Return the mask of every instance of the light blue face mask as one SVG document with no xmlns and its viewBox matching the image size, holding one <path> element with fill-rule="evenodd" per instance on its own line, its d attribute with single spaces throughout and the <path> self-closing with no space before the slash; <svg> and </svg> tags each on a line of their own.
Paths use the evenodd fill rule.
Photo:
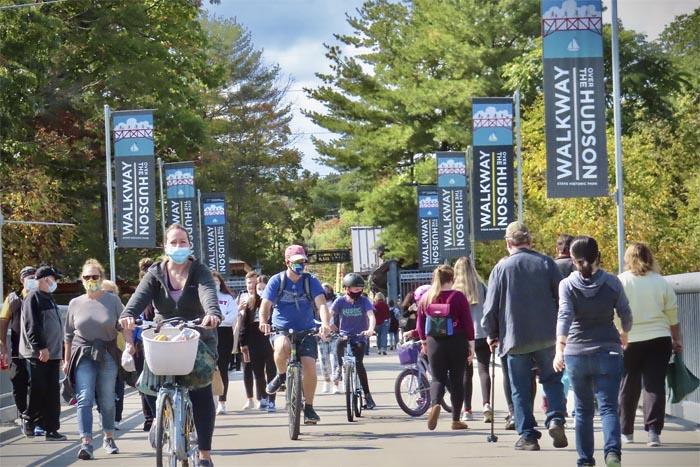
<svg viewBox="0 0 700 467">
<path fill-rule="evenodd" d="M 56 290 L 58 283 L 54 281 L 52 281 L 52 282 L 49 286 L 49 292 L 52 293 Z"/>
<path fill-rule="evenodd" d="M 36 279 L 32 278 L 33 279 L 28 279 L 26 282 L 26 289 L 29 291 L 34 290 L 38 288 L 38 283 Z"/>
<path fill-rule="evenodd" d="M 221 286 L 218 284 L 216 284 L 215 287 L 217 292 L 220 292 Z"/>
<path fill-rule="evenodd" d="M 191 249 L 188 247 L 168 247 L 165 251 L 166 255 L 176 264 L 182 264 L 186 262 L 191 253 Z"/>
</svg>

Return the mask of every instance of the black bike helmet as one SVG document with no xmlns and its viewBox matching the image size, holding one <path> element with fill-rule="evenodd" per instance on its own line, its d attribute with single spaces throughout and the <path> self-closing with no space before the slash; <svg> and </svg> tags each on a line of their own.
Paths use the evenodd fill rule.
<svg viewBox="0 0 700 467">
<path fill-rule="evenodd" d="M 364 288 L 365 282 L 363 278 L 358 274 L 354 273 L 350 273 L 345 275 L 343 279 L 343 284 L 342 282 L 343 287 L 360 287 Z"/>
</svg>

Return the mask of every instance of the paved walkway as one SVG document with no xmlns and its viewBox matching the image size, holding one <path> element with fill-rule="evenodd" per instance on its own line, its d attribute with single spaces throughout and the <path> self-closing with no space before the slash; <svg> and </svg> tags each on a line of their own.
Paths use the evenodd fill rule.
<svg viewBox="0 0 700 467">
<path fill-rule="evenodd" d="M 240 371 L 231 373 L 233 380 L 229 390 L 228 414 L 217 417 L 214 445 L 214 460 L 217 467 L 240 466 L 408 466 L 572 466 L 576 464 L 575 437 L 573 430 L 567 430 L 570 446 L 564 449 L 554 449 L 546 433 L 541 441 L 542 450 L 538 452 L 515 451 L 516 432 L 503 430 L 504 402 L 499 379 L 496 384 L 497 443 L 486 443 L 489 426 L 481 421 L 470 422 L 470 430 L 453 432 L 449 427 L 449 416 L 442 414 L 436 431 L 427 431 L 425 416 L 415 419 L 404 414 L 397 406 L 393 392 L 394 381 L 401 368 L 394 353 L 387 356 L 372 355 L 366 360 L 375 399 L 379 406 L 376 410 L 363 412 L 367 415 L 351 425 L 345 418 L 344 396 L 317 394 L 315 405 L 323 421 L 317 426 L 303 426 L 299 441 L 289 441 L 286 414 L 281 411 L 273 414 L 239 410 L 244 401 Z M 49 443 L 42 438 L 25 439 L 15 426 L 0 427 L 0 466 L 43 466 L 60 467 L 84 464 L 76 456 L 79 445 L 75 407 L 65 406 L 62 413 L 62 431 L 70 441 Z M 700 466 L 700 433 L 695 426 L 673 418 L 667 420 L 660 447 L 650 448 L 643 443 L 645 434 L 638 424 L 635 435 L 640 442 L 623 446 L 623 465 L 628 466 Z M 133 390 L 127 393 L 121 430 L 117 432 L 116 441 L 122 453 L 108 457 L 101 448 L 101 436 L 95 440 L 95 464 L 102 466 L 155 466 L 154 452 L 147 444 L 145 433 L 141 431 L 142 421 L 139 396 Z M 478 378 L 475 374 L 475 406 L 481 405 Z M 599 422 L 596 418 L 596 447 L 603 446 Z M 597 465 L 603 465 L 602 453 L 596 451 Z M 541 425 L 545 419 L 538 409 L 536 416 Z"/>
</svg>

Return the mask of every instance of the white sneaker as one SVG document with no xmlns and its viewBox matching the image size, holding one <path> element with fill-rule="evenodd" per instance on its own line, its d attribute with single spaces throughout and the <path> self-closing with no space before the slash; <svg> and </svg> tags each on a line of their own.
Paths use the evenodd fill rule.
<svg viewBox="0 0 700 467">
<path fill-rule="evenodd" d="M 249 410 L 254 409 L 254 404 L 252 400 L 248 399 L 242 408 L 242 410 Z"/>
<path fill-rule="evenodd" d="M 647 446 L 654 447 L 660 446 L 661 445 L 660 438 L 659 434 L 651 430 L 649 430 L 648 435 L 648 439 Z"/>
<path fill-rule="evenodd" d="M 335 394 L 340 394 L 340 392 L 341 392 L 338 384 L 334 384 L 332 389 L 332 393 Z"/>
<path fill-rule="evenodd" d="M 120 430 L 120 423 L 119 421 L 115 421 L 114 424 L 114 429 L 118 431 Z"/>
<path fill-rule="evenodd" d="M 464 411 L 462 414 L 461 420 L 464 421 L 473 421 L 473 415 L 471 411 Z"/>
<path fill-rule="evenodd" d="M 226 414 L 226 410 L 225 403 L 219 402 L 217 406 L 216 413 L 216 415 Z"/>
<path fill-rule="evenodd" d="M 323 394 L 329 394 L 331 389 L 330 386 L 331 385 L 329 381 L 324 381 L 322 391 Z"/>
<path fill-rule="evenodd" d="M 493 420 L 493 411 L 490 405 L 488 403 L 483 406 L 483 421 L 486 423 L 491 423 Z"/>
<path fill-rule="evenodd" d="M 633 435 L 634 434 L 625 435 L 627 434 L 622 434 L 621 437 L 622 443 L 625 444 L 630 444 L 634 442 Z"/>
</svg>

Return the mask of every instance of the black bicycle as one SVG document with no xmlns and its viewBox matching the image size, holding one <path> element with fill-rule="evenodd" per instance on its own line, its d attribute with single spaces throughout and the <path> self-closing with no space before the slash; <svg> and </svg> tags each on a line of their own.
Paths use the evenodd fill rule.
<svg viewBox="0 0 700 467">
<path fill-rule="evenodd" d="M 359 334 L 355 335 L 339 335 L 339 341 L 346 341 L 345 352 L 343 358 L 343 377 L 346 401 L 346 412 L 348 421 L 353 422 L 355 418 L 361 417 L 363 405 L 363 393 L 356 366 L 356 358 L 352 352 L 350 340 L 355 337 L 361 337 L 365 334 Z"/>
<path fill-rule="evenodd" d="M 286 387 L 285 392 L 289 426 L 289 435 L 291 440 L 297 440 L 300 433 L 300 428 L 303 404 L 302 364 L 297 354 L 297 342 L 302 343 L 307 338 L 315 336 L 318 333 L 316 329 L 297 331 L 291 329 L 287 332 L 281 332 L 290 339 L 290 357 L 287 366 L 287 370 Z"/>
</svg>

